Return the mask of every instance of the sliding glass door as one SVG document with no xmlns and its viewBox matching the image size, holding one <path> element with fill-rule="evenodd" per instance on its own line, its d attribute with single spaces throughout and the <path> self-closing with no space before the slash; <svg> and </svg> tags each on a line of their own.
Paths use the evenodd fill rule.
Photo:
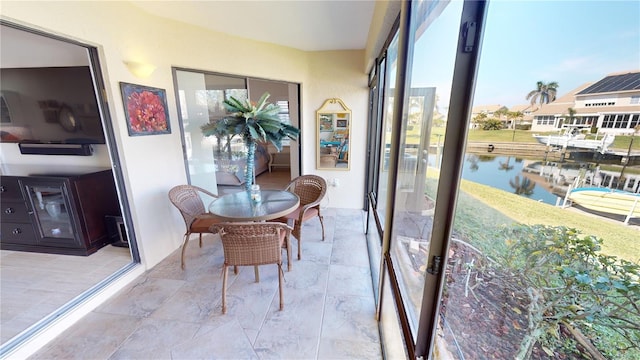
<svg viewBox="0 0 640 360">
<path fill-rule="evenodd" d="M 411 20 L 408 34 L 407 69 L 402 99 L 403 103 L 401 125 L 394 127 L 399 133 L 396 149 L 397 173 L 394 192 L 393 221 L 390 227 L 389 244 L 389 261 L 394 270 L 398 289 L 414 342 L 418 343 L 418 335 L 428 331 L 420 326 L 423 311 L 429 311 L 433 304 L 425 303 L 425 286 L 429 285 L 428 292 L 433 292 L 439 275 L 440 251 L 443 239 L 435 236 L 435 213 L 440 201 L 438 190 L 440 181 L 451 182 L 439 170 L 440 159 L 436 158 L 438 136 L 446 138 L 446 127 L 449 117 L 450 100 L 463 2 L 441 2 L 413 1 L 411 9 Z"/>
<path fill-rule="evenodd" d="M 239 135 L 231 135 L 221 129 L 208 136 L 204 135 L 202 129 L 204 125 L 214 125 L 228 114 L 222 102 L 232 97 L 240 101 L 250 100 L 256 103 L 265 92 L 269 94 L 268 102 L 278 105 L 282 111 L 277 115 L 283 121 L 300 128 L 299 113 L 299 84 L 221 74 L 217 74 L 185 69 L 174 69 L 174 78 L 177 91 L 176 96 L 180 115 L 185 163 L 190 184 L 198 186 L 217 194 L 220 186 L 239 186 L 243 184 L 246 165 L 246 149 L 244 141 Z M 292 178 L 299 175 L 299 141 L 285 141 L 281 153 L 271 144 L 261 143 L 257 145 L 255 156 L 255 176 L 271 171 L 276 168 L 285 168 L 290 171 L 285 175 Z"/>
<path fill-rule="evenodd" d="M 565 2 L 520 2 L 496 1 L 489 4 L 482 54 L 478 67 L 474 109 L 491 109 L 493 104 L 501 104 L 504 113 L 476 110 L 472 119 L 478 126 L 468 129 L 465 158 L 448 248 L 443 291 L 439 299 L 434 358 L 447 356 L 459 359 L 640 359 L 640 266 L 640 231 L 624 224 L 624 216 L 616 218 L 602 212 L 589 212 L 579 207 L 564 208 L 561 200 L 571 194 L 572 186 L 591 187 L 589 175 L 597 165 L 618 174 L 625 169 L 618 159 L 606 164 L 600 153 L 577 148 L 532 151 L 538 145 L 530 143 L 536 120 L 550 113 L 545 107 L 556 107 L 558 114 L 592 114 L 597 111 L 580 95 L 585 83 L 607 77 L 608 72 L 628 69 L 622 63 L 628 60 L 638 65 L 638 47 L 631 51 L 628 38 L 616 38 L 615 34 L 630 28 L 638 45 L 638 2 L 585 2 L 579 12 Z M 540 28 L 540 20 L 548 17 L 571 18 L 573 23 L 591 23 L 588 19 L 599 19 L 587 27 L 567 27 L 562 29 L 562 38 L 607 39 L 598 46 L 561 46 L 559 41 L 537 41 L 550 38 Z M 526 97 L 530 91 L 536 92 L 540 80 L 559 83 L 558 100 L 548 104 L 532 103 Z M 534 50 L 539 54 L 554 54 L 545 62 L 533 60 L 528 52 L 504 48 L 510 38 L 521 44 L 537 43 Z M 475 139 L 492 139 L 492 148 Z M 615 87 L 616 81 L 608 78 L 607 91 Z M 529 117 L 517 112 L 536 110 Z M 581 136 L 595 136 L 586 129 Z M 605 62 L 611 70 L 601 68 Z M 602 99 L 612 95 L 595 95 Z M 558 33 L 550 28 L 548 34 Z"/>
<path fill-rule="evenodd" d="M 372 181 L 370 198 L 375 199 L 376 208 L 369 211 L 379 219 L 382 242 L 382 273 L 379 292 L 381 297 L 379 309 L 384 339 L 398 338 L 400 332 L 405 343 L 405 349 L 394 348 L 392 342 L 385 340 L 385 349 L 388 354 L 412 357 L 427 356 L 434 348 L 434 337 L 446 255 L 461 166 L 464 138 L 470 107 L 478 48 L 480 21 L 483 15 L 484 2 L 414 1 L 403 4 L 398 33 L 394 35 L 380 64 L 386 64 L 385 83 L 379 96 L 384 100 L 383 110 L 375 120 L 381 124 L 379 137 L 371 140 L 379 142 L 379 146 L 371 144 L 370 149 L 379 149 L 379 165 L 376 179 Z M 400 322 L 400 329 L 394 330 L 388 325 L 394 321 Z"/>
<path fill-rule="evenodd" d="M 60 156 L 53 161 L 28 154 L 31 173 L 42 174 L 52 170 L 52 162 L 65 172 L 71 172 L 88 167 L 106 169 L 111 167 L 115 186 L 101 193 L 117 194 L 117 200 L 109 198 L 109 202 L 118 201 L 120 215 L 115 212 L 105 220 L 103 228 L 99 218 L 93 216 L 82 228 L 89 227 L 97 243 L 100 236 L 117 238 L 121 244 L 126 240 L 126 247 L 107 245 L 86 256 L 62 255 L 44 247 L 35 251 L 0 250 L 0 302 L 1 306 L 0 327 L 0 359 L 31 341 L 35 343 L 51 335 L 51 324 L 62 318 L 77 315 L 73 312 L 140 262 L 140 258 L 127 200 L 127 193 L 112 122 L 104 94 L 104 82 L 97 48 L 80 42 L 1 20 L 0 28 L 3 68 L 17 68 L 46 69 L 52 66 L 70 67 L 75 66 L 86 68 L 93 78 L 93 94 L 84 94 L 90 99 L 93 95 L 98 106 L 91 114 L 90 122 L 83 120 L 84 116 L 76 116 L 77 125 L 106 140 L 106 144 L 92 144 L 96 152 L 91 156 Z M 46 126 L 59 127 L 58 115 L 64 107 L 56 101 L 39 101 L 23 90 L 38 85 L 22 75 L 0 84 L 2 95 L 9 93 L 17 102 L 13 120 L 7 119 L 8 110 L 3 97 L 2 122 L 18 132 L 30 130 L 23 118 L 37 116 L 43 107 L 39 103 L 51 103 L 44 112 L 54 115 L 54 122 Z M 57 186 L 30 186 L 21 190 L 16 179 L 13 194 L 34 196 L 35 209 L 59 224 L 58 218 L 63 218 L 73 206 L 65 202 L 62 195 L 69 189 L 60 182 Z M 12 214 L 23 220 L 17 224 L 8 224 L 3 218 L 2 233 L 33 236 L 29 219 L 39 215 L 28 214 L 24 202 L 17 203 L 7 194 L 9 178 L 3 176 L 1 189 L 2 195 L 3 217 Z M 7 170 L 13 165 L 22 166 L 23 159 L 12 150 L 3 154 L 2 175 L 11 175 Z M 63 227 L 58 225 L 48 228 L 58 241 L 71 223 L 68 218 Z M 2 150 L 18 145 L 3 132 Z M 76 114 L 87 114 L 79 110 L 92 108 L 88 104 L 71 104 Z M 41 200 L 44 196 L 53 199 L 53 208 Z M 79 216 L 92 209 L 77 209 Z M 89 235 L 78 232 L 76 236 L 83 239 Z M 50 83 L 51 89 L 58 89 L 58 84 Z M 67 136 L 79 138 L 78 132 Z M 95 202 L 101 196 L 95 195 Z"/>
<path fill-rule="evenodd" d="M 399 32 L 389 46 L 397 47 L 395 86 L 376 86 L 379 97 L 394 104 L 390 121 L 383 113 L 371 118 L 382 126 L 377 137 L 371 136 L 370 149 L 380 149 L 378 179 L 369 179 L 372 216 L 383 219 L 375 229 L 383 240 L 379 312 L 386 357 L 449 359 L 529 359 L 554 358 L 639 359 L 640 330 L 638 267 L 635 243 L 637 232 L 622 223 L 616 225 L 598 213 L 582 214 L 580 208 L 569 211 L 535 190 L 542 186 L 569 197 L 573 184 L 589 184 L 586 167 L 577 170 L 568 184 L 569 171 L 544 178 L 540 171 L 550 170 L 552 157 L 563 166 L 585 158 L 584 150 L 569 151 L 569 158 L 548 149 L 536 154 L 529 146 L 531 132 L 516 125 L 524 116 L 515 109 L 544 109 L 552 106 L 571 114 L 584 103 L 580 86 L 550 105 L 526 104 L 528 92 L 536 93 L 537 74 L 553 73 L 553 80 L 566 77 L 568 59 L 580 58 L 590 69 L 597 68 L 596 60 L 614 55 L 623 59 L 637 58 L 637 52 L 616 51 L 629 48 L 623 44 L 612 50 L 573 47 L 563 50 L 554 43 L 538 43 L 536 53 L 554 53 L 554 59 L 532 65 L 529 53 L 520 54 L 504 48 L 504 39 L 517 38 L 519 43 L 529 43 L 539 38 L 539 21 L 549 14 L 574 18 L 573 9 L 561 3 L 494 2 L 489 9 L 485 1 L 412 1 L 403 3 Z M 638 21 L 625 15 L 638 12 L 638 4 L 593 2 L 582 10 L 589 16 L 616 18 L 623 29 L 634 27 Z M 502 113 L 475 111 L 473 130 L 470 125 L 477 76 L 480 109 L 492 108 L 486 104 L 512 102 L 513 110 L 501 105 Z M 600 27 L 596 22 L 591 30 L 566 28 L 567 36 L 596 38 L 608 33 L 611 21 Z M 481 63 L 479 50 L 485 27 L 488 35 Z M 528 86 L 520 89 L 520 77 L 535 75 Z M 492 139 L 487 143 L 467 143 L 467 138 Z M 378 64 L 385 64 L 389 52 L 383 53 Z M 393 347 L 403 339 L 405 348 Z M 468 174 L 482 171 L 483 177 Z M 598 79 L 589 77 L 579 83 Z M 399 330 L 389 325 L 399 323 Z"/>
<path fill-rule="evenodd" d="M 239 138 L 235 139 L 225 135 L 205 137 L 200 128 L 207 123 L 223 118 L 226 114 L 223 104 L 224 99 L 232 96 L 242 101 L 247 98 L 246 82 L 245 78 L 218 75 L 182 70 L 175 70 L 175 78 L 177 87 L 184 145 L 184 153 L 190 184 L 198 186 L 217 194 L 218 177 L 232 185 L 235 181 L 238 185 L 243 177 L 240 169 L 236 164 L 235 159 L 243 156 L 243 144 Z"/>
</svg>

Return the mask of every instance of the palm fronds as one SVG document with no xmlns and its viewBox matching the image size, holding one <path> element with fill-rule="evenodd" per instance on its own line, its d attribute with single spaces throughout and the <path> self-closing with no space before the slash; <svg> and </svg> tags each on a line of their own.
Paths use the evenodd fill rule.
<svg viewBox="0 0 640 360">
<path fill-rule="evenodd" d="M 531 91 L 527 94 L 526 99 L 530 101 L 532 105 L 539 101 L 540 105 L 555 101 L 557 92 L 559 85 L 556 81 L 553 82 L 545 83 L 539 80 L 536 85 L 536 89 Z"/>
<path fill-rule="evenodd" d="M 272 103 L 267 103 L 270 93 L 264 93 L 257 103 L 253 103 L 247 99 L 243 101 L 239 100 L 234 97 L 224 100 L 223 104 L 228 113 L 230 114 L 221 119 L 213 121 L 201 127 L 204 136 L 210 136 L 241 135 L 247 146 L 247 155 L 253 155 L 249 153 L 255 150 L 255 142 L 271 142 L 280 152 L 282 149 L 282 141 L 287 138 L 296 140 L 300 132 L 298 128 L 282 122 L 278 116 L 281 110 L 280 107 Z M 247 173 L 247 179 L 253 172 L 253 165 L 248 160 Z"/>
</svg>

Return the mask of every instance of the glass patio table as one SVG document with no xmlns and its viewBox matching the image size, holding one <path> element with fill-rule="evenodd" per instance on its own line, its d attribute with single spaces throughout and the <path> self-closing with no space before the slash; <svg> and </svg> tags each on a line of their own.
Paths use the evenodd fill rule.
<svg viewBox="0 0 640 360">
<path fill-rule="evenodd" d="M 296 209 L 299 205 L 300 201 L 297 195 L 287 191 L 281 190 L 260 190 L 261 200 L 256 202 L 251 199 L 250 192 L 244 191 L 229 194 L 222 196 L 211 202 L 208 208 L 209 212 L 219 217 L 229 221 L 269 221 L 281 217 L 290 213 Z"/>
</svg>

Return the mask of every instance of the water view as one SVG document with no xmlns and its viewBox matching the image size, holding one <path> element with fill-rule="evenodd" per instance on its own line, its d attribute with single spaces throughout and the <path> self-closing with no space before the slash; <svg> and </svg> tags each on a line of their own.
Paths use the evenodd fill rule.
<svg viewBox="0 0 640 360">
<path fill-rule="evenodd" d="M 518 194 L 529 198 L 533 200 L 555 205 L 559 198 L 555 195 L 523 174 L 523 169 L 528 162 L 520 158 L 512 156 L 491 156 L 472 154 L 466 154 L 462 177 L 464 179 L 486 185 L 509 192 Z"/>
<path fill-rule="evenodd" d="M 474 154 L 466 154 L 462 178 L 468 180 L 520 195 L 538 201 L 553 205 L 561 205 L 568 190 L 572 187 L 599 187 L 623 190 L 633 193 L 640 193 L 640 175 L 636 173 L 626 173 L 623 182 L 619 182 L 620 171 L 600 170 L 596 163 L 590 162 L 566 162 L 562 163 L 548 162 L 536 159 L 528 159 L 512 156 L 494 156 Z"/>
</svg>

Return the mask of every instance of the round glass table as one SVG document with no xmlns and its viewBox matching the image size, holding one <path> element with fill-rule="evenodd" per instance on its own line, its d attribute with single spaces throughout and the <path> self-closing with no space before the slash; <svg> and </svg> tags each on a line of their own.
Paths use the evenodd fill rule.
<svg viewBox="0 0 640 360">
<path fill-rule="evenodd" d="M 231 221 L 266 221 L 275 219 L 288 214 L 295 210 L 299 205 L 299 197 L 291 192 L 280 190 L 260 190 L 261 200 L 256 202 L 251 199 L 250 191 L 242 191 L 225 195 L 218 198 L 211 203 L 208 208 L 209 212 L 221 218 Z"/>
</svg>

